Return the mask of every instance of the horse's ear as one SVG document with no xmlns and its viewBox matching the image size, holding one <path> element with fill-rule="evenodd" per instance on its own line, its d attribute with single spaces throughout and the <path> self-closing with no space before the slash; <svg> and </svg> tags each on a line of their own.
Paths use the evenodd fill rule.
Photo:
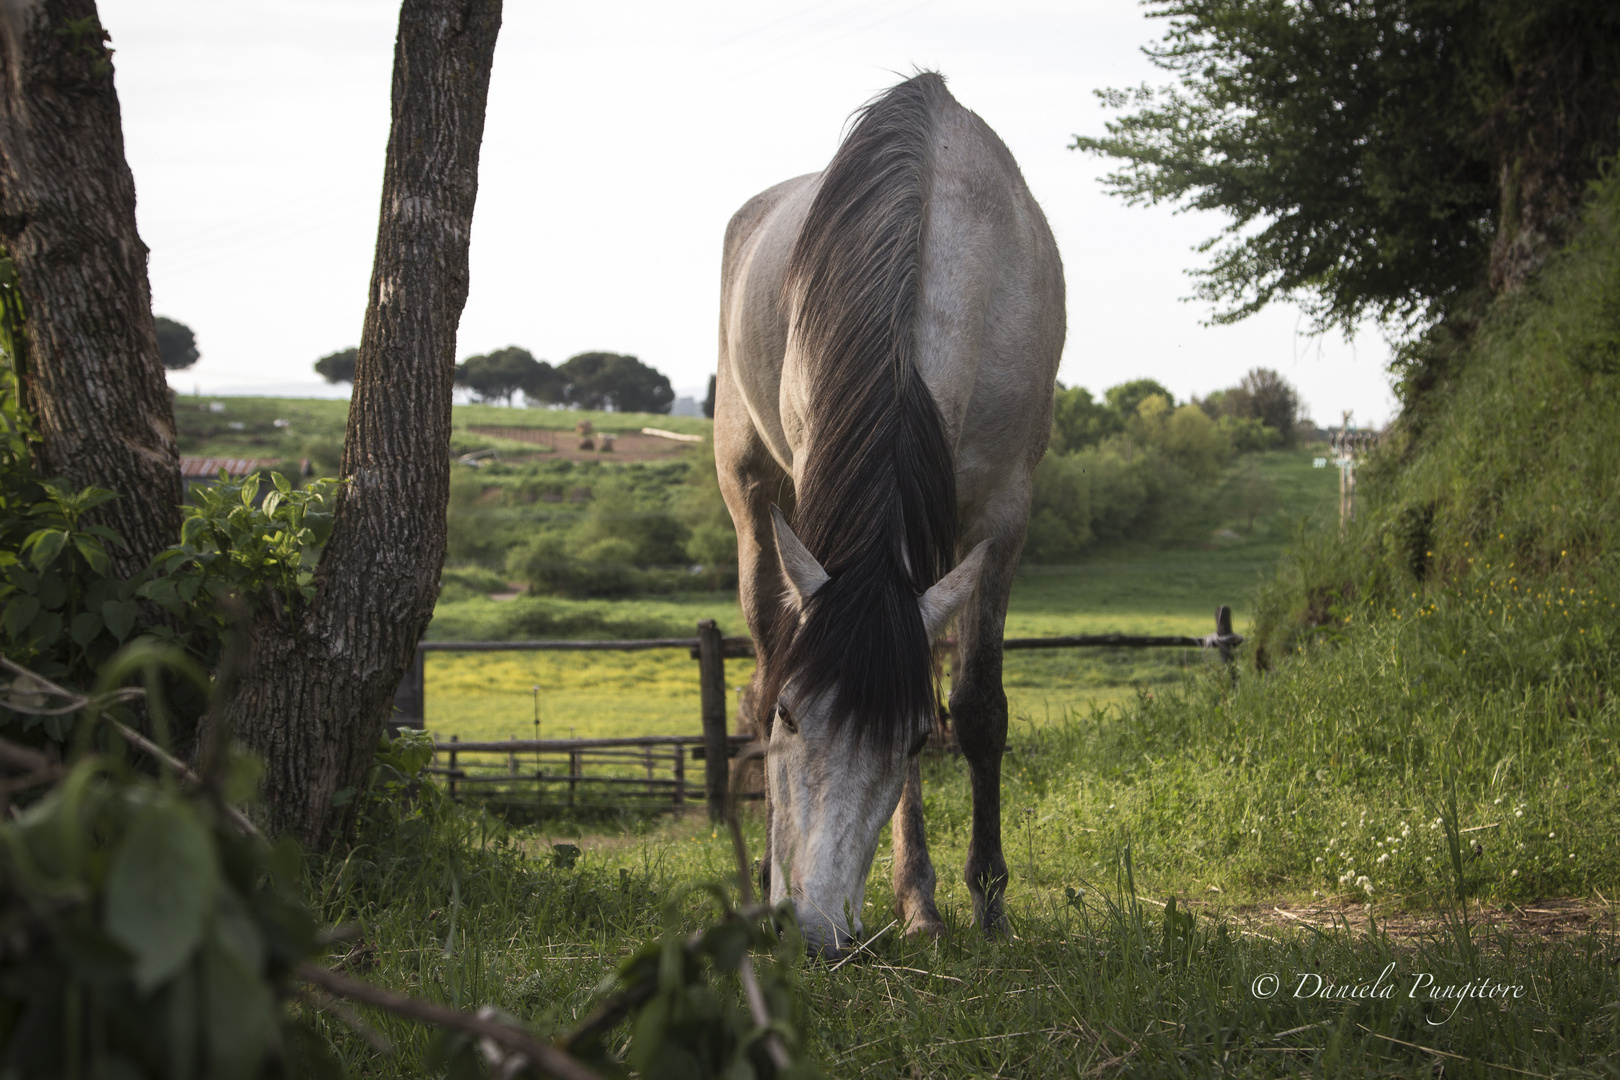
<svg viewBox="0 0 1620 1080">
<path fill-rule="evenodd" d="M 976 586 L 991 541 L 987 539 L 980 542 L 960 564 L 923 594 L 919 601 L 921 612 L 928 638 L 931 641 L 943 632 L 948 622 L 968 599 Z"/>
<path fill-rule="evenodd" d="M 805 603 L 829 578 L 824 569 L 793 532 L 779 508 L 772 503 L 770 507 L 777 550 L 782 567 L 793 592 L 797 607 L 802 608 Z"/>
</svg>

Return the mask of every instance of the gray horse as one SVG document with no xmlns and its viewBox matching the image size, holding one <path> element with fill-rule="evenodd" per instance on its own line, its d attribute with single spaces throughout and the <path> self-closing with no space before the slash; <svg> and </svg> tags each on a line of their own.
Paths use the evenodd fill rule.
<svg viewBox="0 0 1620 1080">
<path fill-rule="evenodd" d="M 750 200 L 731 220 L 725 238 L 714 438 L 720 483 L 738 533 L 742 604 L 761 660 L 741 723 L 764 735 L 770 824 L 764 874 L 773 904 L 789 897 L 813 950 L 831 956 L 861 933 L 864 889 L 883 822 L 892 819 L 897 916 L 911 933 L 942 930 L 923 824 L 918 755 L 941 714 L 930 648 L 955 617 L 961 658 L 952 675 L 949 714 L 972 777 L 973 821 L 965 874 L 978 924 L 990 933 L 1000 925 L 1007 873 L 1000 837 L 1000 766 L 1007 726 L 1001 644 L 1010 584 L 1026 530 L 1033 471 L 1046 447 L 1065 325 L 1063 272 L 1052 234 L 1007 148 L 978 116 L 957 104 L 938 74 L 923 72 L 865 106 L 826 171 L 783 182 Z"/>
</svg>

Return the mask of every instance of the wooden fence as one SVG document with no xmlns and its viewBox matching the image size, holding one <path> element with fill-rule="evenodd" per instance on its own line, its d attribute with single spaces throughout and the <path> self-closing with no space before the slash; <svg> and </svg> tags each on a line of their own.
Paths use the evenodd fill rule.
<svg viewBox="0 0 1620 1080">
<path fill-rule="evenodd" d="M 425 655 L 430 652 L 687 650 L 699 666 L 701 735 L 596 739 L 558 739 L 461 742 L 457 736 L 435 744 L 436 757 L 428 772 L 445 778 L 452 798 L 474 791 L 511 798 L 532 796 L 537 807 L 690 805 L 697 790 L 687 775 L 687 759 L 703 762 L 702 796 L 711 816 L 720 817 L 728 797 L 728 767 L 711 767 L 711 763 L 764 755 L 764 748 L 746 736 L 727 734 L 725 659 L 755 656 L 752 641 L 745 637 L 723 637 L 712 619 L 697 623 L 697 637 L 611 641 L 420 642 L 412 669 L 395 693 L 396 727 L 423 727 L 425 712 Z M 1004 639 L 1003 650 L 1100 647 L 1149 648 L 1155 647 L 1214 648 L 1228 665 L 1243 637 L 1233 632 L 1230 608 L 1223 604 L 1216 612 L 1216 632 L 1202 637 L 1107 634 Z"/>
</svg>

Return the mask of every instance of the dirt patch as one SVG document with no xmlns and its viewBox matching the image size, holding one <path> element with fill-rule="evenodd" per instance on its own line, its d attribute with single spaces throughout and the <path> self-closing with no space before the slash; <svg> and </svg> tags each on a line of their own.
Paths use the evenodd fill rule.
<svg viewBox="0 0 1620 1080">
<path fill-rule="evenodd" d="M 465 430 L 474 434 L 531 444 L 552 451 L 546 456 L 561 460 L 644 461 L 675 458 L 697 444 L 678 441 L 636 432 L 606 432 L 615 438 L 612 451 L 601 450 L 603 431 L 595 432 L 590 436 L 594 449 L 582 450 L 578 448 L 582 436 L 574 431 L 521 427 L 470 426 Z"/>
<path fill-rule="evenodd" d="M 1342 897 L 1330 897 L 1308 903 L 1284 902 L 1259 905 L 1241 905 L 1224 909 L 1210 903 L 1195 900 L 1183 902 L 1184 906 L 1213 915 L 1226 914 L 1250 932 L 1262 932 L 1269 927 L 1309 927 L 1322 930 L 1349 928 L 1353 932 L 1368 933 L 1370 914 L 1379 932 L 1396 941 L 1411 941 L 1448 933 L 1445 916 L 1441 912 L 1400 910 L 1395 903 L 1367 905 Z M 1604 898 L 1557 898 L 1524 905 L 1470 906 L 1467 917 L 1476 939 L 1484 942 L 1495 932 L 1507 932 L 1520 939 L 1534 938 L 1550 943 L 1591 935 L 1608 935 L 1612 948 L 1620 925 L 1620 907 Z"/>
</svg>

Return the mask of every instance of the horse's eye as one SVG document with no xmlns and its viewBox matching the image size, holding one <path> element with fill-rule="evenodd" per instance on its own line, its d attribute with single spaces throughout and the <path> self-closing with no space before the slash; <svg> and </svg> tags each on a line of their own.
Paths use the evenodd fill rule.
<svg viewBox="0 0 1620 1080">
<path fill-rule="evenodd" d="M 790 733 L 797 734 L 799 730 L 797 722 L 785 705 L 779 701 L 776 707 L 776 717 Z"/>
</svg>

